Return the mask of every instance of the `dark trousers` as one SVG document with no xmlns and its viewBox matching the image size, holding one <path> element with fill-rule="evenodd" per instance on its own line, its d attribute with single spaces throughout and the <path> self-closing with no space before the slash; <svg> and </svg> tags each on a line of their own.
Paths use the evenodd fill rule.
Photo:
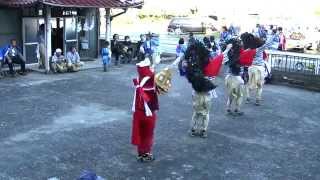
<svg viewBox="0 0 320 180">
<path fill-rule="evenodd" d="M 24 72 L 25 72 L 25 62 L 18 56 L 14 56 L 16 57 L 11 57 L 12 62 L 10 62 L 6 57 L 6 62 L 8 65 L 10 74 L 14 74 L 13 65 L 14 64 L 20 64 L 21 68 L 21 71 Z"/>
<path fill-rule="evenodd" d="M 121 53 L 116 52 L 115 54 L 114 52 L 115 60 L 115 65 L 117 66 L 119 64 L 120 54 Z"/>
</svg>

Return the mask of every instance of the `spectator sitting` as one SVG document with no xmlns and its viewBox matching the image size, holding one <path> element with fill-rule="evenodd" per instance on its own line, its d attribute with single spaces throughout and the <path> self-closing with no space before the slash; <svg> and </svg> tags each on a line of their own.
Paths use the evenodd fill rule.
<svg viewBox="0 0 320 180">
<path fill-rule="evenodd" d="M 104 72 L 106 72 L 108 68 L 108 67 L 111 63 L 111 58 L 112 54 L 109 46 L 110 45 L 108 41 L 107 40 L 103 49 L 102 47 L 101 53 L 102 59 L 104 70 Z"/>
<path fill-rule="evenodd" d="M 123 48 L 124 61 L 128 63 L 130 63 L 133 57 L 133 52 L 132 43 L 129 36 L 125 36 L 125 38 L 123 44 L 124 47 Z"/>
<path fill-rule="evenodd" d="M 11 44 L 7 46 L 3 52 L 4 63 L 7 63 L 9 67 L 9 73 L 10 73 L 12 77 L 13 75 L 14 77 L 15 73 L 13 69 L 13 63 L 22 65 L 21 66 L 21 72 L 18 73 L 21 75 L 26 75 L 26 71 L 25 67 L 26 61 L 23 56 L 20 49 L 19 49 L 17 45 L 17 41 L 14 39 L 12 39 L 11 42 Z"/>
<path fill-rule="evenodd" d="M 51 70 L 55 73 L 60 72 L 58 73 L 62 73 L 67 72 L 67 68 L 66 61 L 63 55 L 62 54 L 62 50 L 58 48 L 55 52 L 52 58 L 51 65 L 50 63 Z"/>
<path fill-rule="evenodd" d="M 80 57 L 79 54 L 76 49 L 75 47 L 71 47 L 69 52 L 68 52 L 66 57 L 67 63 L 67 69 L 71 72 L 76 72 L 80 70 L 80 67 L 84 64 L 80 61 Z"/>
</svg>

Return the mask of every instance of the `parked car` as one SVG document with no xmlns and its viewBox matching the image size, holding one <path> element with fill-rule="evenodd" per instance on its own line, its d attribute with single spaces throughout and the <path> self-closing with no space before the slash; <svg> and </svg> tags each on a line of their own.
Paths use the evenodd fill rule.
<svg viewBox="0 0 320 180">
<path fill-rule="evenodd" d="M 215 24 L 213 19 L 205 18 L 196 18 L 182 17 L 180 18 L 173 18 L 170 22 L 168 26 L 168 32 L 171 33 L 184 33 L 191 32 L 206 33 L 206 31 L 210 29 L 210 30 L 215 31 L 217 30 L 214 24 Z"/>
<path fill-rule="evenodd" d="M 305 39 L 306 39 L 305 35 L 300 32 L 292 32 L 289 36 L 289 37 L 286 41 L 286 50 L 296 52 L 302 52 L 303 54 L 306 45 L 305 43 Z"/>
<path fill-rule="evenodd" d="M 311 33 L 311 35 L 309 39 L 310 43 L 311 47 L 310 45 L 310 50 L 314 50 L 320 52 L 320 29 L 318 30 L 317 30 Z"/>
<path fill-rule="evenodd" d="M 320 49 L 319 45 L 320 41 L 320 32 L 312 31 L 310 31 L 306 34 L 304 34 L 300 32 L 292 32 L 287 40 L 287 48 L 285 48 L 289 51 L 296 52 L 305 52 L 305 50 L 315 50 L 319 49 L 318 52 Z"/>
</svg>

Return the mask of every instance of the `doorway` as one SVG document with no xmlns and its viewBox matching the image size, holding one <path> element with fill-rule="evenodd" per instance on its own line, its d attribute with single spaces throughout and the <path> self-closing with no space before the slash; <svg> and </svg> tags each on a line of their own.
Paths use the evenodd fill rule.
<svg viewBox="0 0 320 180">
<path fill-rule="evenodd" d="M 54 54 L 55 50 L 59 48 L 59 49 L 63 50 L 64 48 L 64 42 L 63 44 L 64 38 L 64 19 L 62 18 L 54 18 L 52 19 L 51 20 L 52 30 L 51 35 L 51 39 L 52 55 Z"/>
<path fill-rule="evenodd" d="M 71 47 L 76 47 L 77 49 L 78 44 L 77 25 L 77 18 L 75 17 L 62 17 L 60 18 L 55 18 L 51 19 L 52 29 L 51 41 L 52 49 L 52 55 L 58 47 L 59 48 L 63 51 L 64 55 Z"/>
<path fill-rule="evenodd" d="M 78 47 L 77 19 L 76 17 L 58 17 L 54 18 L 51 18 L 51 28 L 52 26 L 51 35 L 51 57 L 57 48 L 60 48 L 64 54 L 72 47 Z M 27 60 L 27 64 L 33 64 L 38 63 L 39 57 L 39 35 L 43 34 L 45 37 L 45 32 L 41 33 L 40 28 L 45 22 L 43 18 L 36 18 L 25 17 L 23 20 L 23 54 Z"/>
<path fill-rule="evenodd" d="M 24 17 L 23 20 L 22 37 L 23 35 L 23 54 L 27 64 L 37 64 L 39 59 L 38 58 L 38 48 L 40 31 L 39 28 L 42 23 L 43 23 L 43 19 L 42 18 L 38 18 Z"/>
</svg>

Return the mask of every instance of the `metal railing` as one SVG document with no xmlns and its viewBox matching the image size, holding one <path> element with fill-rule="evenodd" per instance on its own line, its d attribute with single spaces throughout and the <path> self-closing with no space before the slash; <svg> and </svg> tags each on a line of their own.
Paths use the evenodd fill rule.
<svg viewBox="0 0 320 180">
<path fill-rule="evenodd" d="M 320 80 L 320 55 L 303 54 L 299 53 L 284 52 L 278 51 L 267 51 L 268 56 L 268 60 L 271 66 L 272 70 L 273 71 L 277 71 L 290 74 L 296 74 L 306 76 L 315 77 Z"/>
</svg>

